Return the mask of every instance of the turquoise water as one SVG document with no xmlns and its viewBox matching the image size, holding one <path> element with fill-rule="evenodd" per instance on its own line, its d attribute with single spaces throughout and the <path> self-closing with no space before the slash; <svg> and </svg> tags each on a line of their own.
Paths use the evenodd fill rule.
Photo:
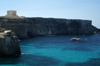
<svg viewBox="0 0 100 66">
<path fill-rule="evenodd" d="M 0 65 L 3 66 L 100 66 L 100 34 L 94 34 L 96 35 L 80 36 L 70 36 L 66 35 L 54 36 L 45 36 L 35 37 L 31 39 L 25 40 L 20 41 L 20 45 L 22 53 L 20 57 L 14 58 L 16 57 L 8 58 L 0 58 Z M 70 41 L 71 37 L 72 39 L 73 37 L 86 38 L 88 39 L 85 41 L 78 41 L 74 42 Z"/>
</svg>

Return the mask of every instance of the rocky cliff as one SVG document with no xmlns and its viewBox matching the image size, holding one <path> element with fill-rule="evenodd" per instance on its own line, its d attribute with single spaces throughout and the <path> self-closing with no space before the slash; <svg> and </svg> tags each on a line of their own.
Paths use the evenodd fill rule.
<svg viewBox="0 0 100 66">
<path fill-rule="evenodd" d="M 7 31 L 1 33 L 0 31 L 0 56 L 11 56 L 20 55 L 21 53 L 19 43 L 17 37 L 12 35 L 11 31 L 9 31 L 11 30 Z"/>
<path fill-rule="evenodd" d="M 90 20 L 83 20 L 75 19 L 77 20 L 73 19 L 62 19 L 46 18 L 25 18 L 21 19 L 21 18 L 16 19 L 12 18 L 14 19 L 6 18 L 0 18 L 0 27 L 4 28 L 9 29 L 16 33 L 17 37 L 21 39 L 35 36 L 44 35 L 85 35 L 94 34 L 92 33 L 98 29 L 93 26 L 92 25 L 92 21 Z"/>
</svg>

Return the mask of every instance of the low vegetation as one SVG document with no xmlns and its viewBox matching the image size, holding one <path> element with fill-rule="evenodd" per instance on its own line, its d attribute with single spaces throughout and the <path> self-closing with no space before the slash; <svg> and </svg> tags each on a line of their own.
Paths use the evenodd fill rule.
<svg viewBox="0 0 100 66">
<path fill-rule="evenodd" d="M 0 26 L 0 32 L 4 32 L 6 29 L 5 28 L 1 28 Z"/>
</svg>

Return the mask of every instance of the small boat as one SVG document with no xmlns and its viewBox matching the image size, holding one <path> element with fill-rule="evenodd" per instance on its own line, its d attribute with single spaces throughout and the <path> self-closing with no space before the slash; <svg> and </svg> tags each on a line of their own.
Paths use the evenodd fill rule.
<svg viewBox="0 0 100 66">
<path fill-rule="evenodd" d="M 88 39 L 84 39 L 76 38 L 71 38 L 71 41 L 83 41 Z"/>
<path fill-rule="evenodd" d="M 80 38 L 71 38 L 71 41 L 80 41 Z"/>
</svg>

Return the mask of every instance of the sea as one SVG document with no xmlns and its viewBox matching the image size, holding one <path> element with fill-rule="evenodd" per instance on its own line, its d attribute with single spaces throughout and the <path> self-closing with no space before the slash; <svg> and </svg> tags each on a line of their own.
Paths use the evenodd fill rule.
<svg viewBox="0 0 100 66">
<path fill-rule="evenodd" d="M 52 36 L 54 35 L 44 36 L 40 36 L 28 39 L 22 40 L 19 42 L 22 54 L 18 57 L 12 57 L 0 58 L 0 66 L 100 66 L 100 34 L 95 34 L 93 35 L 60 35 Z M 72 41 L 69 39 L 74 38 L 74 37 L 83 39 L 87 39 L 88 40 L 80 41 Z"/>
</svg>

